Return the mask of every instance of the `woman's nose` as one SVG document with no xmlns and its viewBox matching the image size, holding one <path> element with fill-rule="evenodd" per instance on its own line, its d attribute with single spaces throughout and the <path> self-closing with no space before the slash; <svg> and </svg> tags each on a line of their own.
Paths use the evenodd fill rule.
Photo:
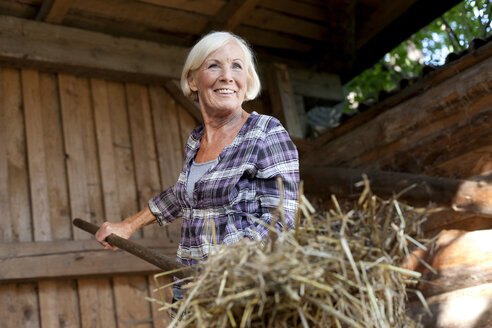
<svg viewBox="0 0 492 328">
<path fill-rule="evenodd" d="M 232 74 L 232 70 L 228 68 L 223 68 L 221 72 L 221 79 L 225 81 L 229 82 L 233 81 Z"/>
</svg>

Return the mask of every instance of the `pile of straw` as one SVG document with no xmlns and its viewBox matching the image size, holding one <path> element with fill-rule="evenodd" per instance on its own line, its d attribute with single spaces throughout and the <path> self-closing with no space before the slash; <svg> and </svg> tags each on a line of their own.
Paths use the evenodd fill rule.
<svg viewBox="0 0 492 328">
<path fill-rule="evenodd" d="M 232 246 L 220 247 L 200 269 L 200 275 L 187 285 L 187 297 L 175 304 L 163 304 L 162 309 L 177 308 L 178 314 L 171 326 L 184 327 L 420 327 L 405 314 L 407 286 L 416 282 L 418 273 L 400 268 L 399 264 L 408 253 L 411 246 L 426 248 L 412 236 L 418 236 L 424 213 L 393 200 L 381 200 L 373 196 L 366 182 L 366 187 L 357 202 L 342 208 L 333 196 L 333 209 L 326 213 L 317 213 L 302 195 L 296 230 L 277 234 L 272 229 L 272 238 L 263 244 L 243 242 Z"/>
</svg>

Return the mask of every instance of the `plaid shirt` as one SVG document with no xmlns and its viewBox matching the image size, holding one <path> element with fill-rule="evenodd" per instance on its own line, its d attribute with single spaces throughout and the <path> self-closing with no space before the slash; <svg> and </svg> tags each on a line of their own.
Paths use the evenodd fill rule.
<svg viewBox="0 0 492 328">
<path fill-rule="evenodd" d="M 191 164 L 197 153 L 204 130 L 203 126 L 197 127 L 189 137 L 186 147 L 184 165 L 176 184 L 150 200 L 149 207 L 160 225 L 166 224 L 182 216 L 181 239 L 177 254 L 177 260 L 186 265 L 191 265 L 206 259 L 214 244 L 233 244 L 247 237 L 253 240 L 265 239 L 269 231 L 261 222 L 267 225 L 271 224 L 273 216 L 271 212 L 279 206 L 280 198 L 277 177 L 281 177 L 283 184 L 283 201 L 286 225 L 293 229 L 297 206 L 299 175 L 298 152 L 287 132 L 276 118 L 252 112 L 232 143 L 224 148 L 215 164 L 196 183 L 192 208 L 186 190 L 187 177 Z M 284 229 L 281 220 L 276 222 L 276 229 Z M 211 232 L 214 225 L 215 231 Z"/>
</svg>

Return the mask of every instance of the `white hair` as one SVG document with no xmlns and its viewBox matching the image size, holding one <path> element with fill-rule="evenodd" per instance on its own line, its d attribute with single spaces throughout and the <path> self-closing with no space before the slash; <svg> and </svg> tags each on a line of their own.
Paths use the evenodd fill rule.
<svg viewBox="0 0 492 328">
<path fill-rule="evenodd" d="M 188 75 L 195 70 L 199 68 L 210 54 L 229 42 L 233 41 L 242 49 L 246 58 L 247 76 L 247 83 L 245 96 L 245 100 L 251 100 L 257 97 L 260 91 L 260 81 L 255 66 L 253 53 L 250 47 L 245 40 L 234 34 L 229 32 L 211 32 L 203 37 L 190 51 L 185 62 L 181 76 L 181 88 L 185 96 L 192 98 L 194 97 L 194 93 L 190 88 L 188 82 Z"/>
</svg>

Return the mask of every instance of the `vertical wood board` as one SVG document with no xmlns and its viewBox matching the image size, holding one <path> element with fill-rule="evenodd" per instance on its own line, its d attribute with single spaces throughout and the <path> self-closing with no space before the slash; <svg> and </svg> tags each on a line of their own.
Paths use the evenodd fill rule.
<svg viewBox="0 0 492 328">
<path fill-rule="evenodd" d="M 87 185 L 88 178 L 85 165 L 85 160 L 83 134 L 84 136 L 82 117 L 78 104 L 77 78 L 64 74 L 58 74 L 59 86 L 59 90 L 62 113 L 62 120 L 64 136 L 67 171 L 70 197 L 70 205 L 72 218 L 81 218 L 89 221 L 91 217 L 90 202 L 88 196 L 89 191 Z M 74 239 L 90 239 L 89 235 L 79 229 L 74 229 Z"/>
<path fill-rule="evenodd" d="M 120 220 L 121 216 L 119 200 L 117 192 L 117 185 L 115 155 L 112 138 L 112 122 L 109 110 L 108 95 L 106 81 L 98 79 L 91 79 L 91 88 L 97 139 L 99 159 L 99 163 L 101 174 L 101 180 L 103 191 L 103 197 L 105 220 L 115 222 Z"/>
<path fill-rule="evenodd" d="M 41 108 L 41 101 L 39 75 L 38 71 L 30 70 L 21 70 L 22 82 L 22 88 L 24 105 L 28 160 L 33 219 L 34 239 L 37 241 L 47 241 L 52 240 L 48 191 L 48 179 L 46 167 L 46 154 L 44 144 L 43 120 Z"/>
<path fill-rule="evenodd" d="M 136 84 L 127 84 L 126 89 L 133 150 L 134 162 L 139 201 L 139 209 L 144 208 L 147 204 L 149 199 L 161 191 L 156 152 L 150 107 L 148 90 L 145 86 Z M 151 225 L 143 228 L 144 237 L 149 238 L 157 238 L 163 233 L 157 225 Z"/>
<path fill-rule="evenodd" d="M 58 94 L 58 88 L 56 76 L 54 74 L 40 73 L 39 77 L 41 92 L 41 109 L 43 118 L 42 123 L 43 127 L 46 158 L 46 164 L 48 187 L 48 195 L 50 211 L 50 221 L 53 240 L 66 240 L 71 239 L 72 233 L 69 204 L 68 189 L 66 175 L 63 135 L 61 124 L 61 115 Z"/>
<path fill-rule="evenodd" d="M 22 103 L 20 71 L 12 69 L 0 69 L 0 199 L 0 207 L 2 211 L 2 220 L 0 220 L 0 243 L 13 242 L 30 242 L 33 238 L 31 222 L 28 176 L 26 159 L 25 132 L 22 108 Z M 40 326 L 39 319 L 39 307 L 36 286 L 33 282 L 26 284 L 14 284 L 0 285 L 0 328 L 18 327 L 35 328 Z"/>
</svg>

